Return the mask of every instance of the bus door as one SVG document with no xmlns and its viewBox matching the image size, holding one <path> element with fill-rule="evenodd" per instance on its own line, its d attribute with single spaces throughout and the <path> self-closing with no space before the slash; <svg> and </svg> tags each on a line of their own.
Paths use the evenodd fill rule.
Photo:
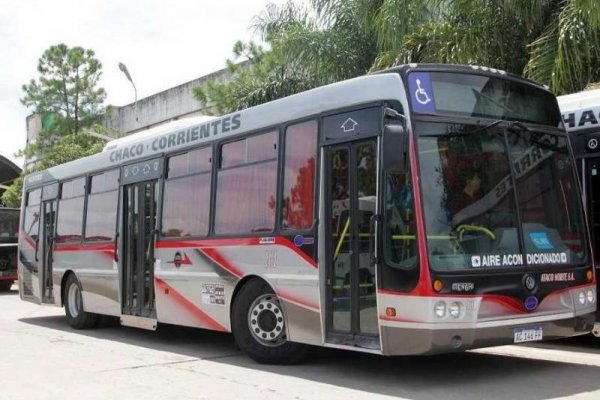
<svg viewBox="0 0 600 400">
<path fill-rule="evenodd" d="M 41 240 L 42 266 L 41 283 L 42 303 L 54 303 L 53 290 L 53 277 L 52 273 L 53 251 L 54 238 L 55 234 L 56 214 L 56 200 L 50 200 L 42 202 L 42 207 L 43 212 L 42 215 L 43 220 L 40 226 L 41 232 Z"/>
<path fill-rule="evenodd" d="M 586 182 L 587 211 L 592 237 L 592 247 L 594 251 L 594 256 L 597 261 L 600 256 L 600 158 L 591 158 L 585 159 L 584 166 L 585 166 Z"/>
<path fill-rule="evenodd" d="M 376 238 L 374 227 L 377 213 L 378 150 L 378 140 L 375 135 L 378 127 L 372 126 L 368 128 L 369 122 L 374 126 L 376 120 L 372 115 L 379 115 L 376 109 L 364 115 L 347 112 L 341 120 L 342 124 L 350 118 L 359 126 L 362 122 L 364 131 L 371 134 L 369 138 L 361 138 L 348 142 L 340 142 L 324 148 L 325 156 L 325 188 L 327 193 L 325 205 L 325 235 L 327 247 L 326 280 L 326 342 L 375 349 L 380 348 L 376 297 L 376 284 L 374 260 L 372 256 Z M 338 125 L 324 123 L 325 135 Z M 370 116 L 375 121 L 363 121 Z"/>
<path fill-rule="evenodd" d="M 122 314 L 121 321 L 123 325 L 129 325 L 149 329 L 156 329 L 155 293 L 154 288 L 154 251 L 157 223 L 158 179 L 147 179 L 160 175 L 161 166 L 160 160 L 154 160 L 124 167 L 121 173 L 122 191 L 122 213 L 120 239 L 121 250 L 119 260 L 121 267 L 121 300 Z"/>
<path fill-rule="evenodd" d="M 39 278 L 41 303 L 54 303 L 53 288 L 53 252 L 57 211 L 57 206 L 58 184 L 53 184 L 42 187 L 41 216 L 39 223 L 39 229 L 38 246 L 36 258 L 38 261 L 38 266 L 40 269 Z"/>
</svg>

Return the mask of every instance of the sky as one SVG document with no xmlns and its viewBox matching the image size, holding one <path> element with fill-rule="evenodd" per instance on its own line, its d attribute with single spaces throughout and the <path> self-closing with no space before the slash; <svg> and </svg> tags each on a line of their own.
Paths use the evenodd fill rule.
<svg viewBox="0 0 600 400">
<path fill-rule="evenodd" d="M 136 86 L 138 99 L 143 98 L 224 68 L 226 60 L 232 57 L 232 47 L 237 40 L 259 39 L 251 29 L 254 17 L 260 14 L 270 2 L 281 6 L 285 0 L 0 0 L 0 127 L 0 154 L 22 167 L 23 160 L 13 155 L 25 146 L 26 134 L 26 117 L 33 112 L 19 102 L 23 96 L 22 85 L 39 78 L 37 63 L 44 51 L 54 44 L 64 43 L 70 47 L 80 46 L 94 51 L 103 66 L 100 85 L 107 93 L 105 104 L 120 106 L 134 102 L 134 88 L 118 67 L 119 61 L 125 64 Z"/>
</svg>

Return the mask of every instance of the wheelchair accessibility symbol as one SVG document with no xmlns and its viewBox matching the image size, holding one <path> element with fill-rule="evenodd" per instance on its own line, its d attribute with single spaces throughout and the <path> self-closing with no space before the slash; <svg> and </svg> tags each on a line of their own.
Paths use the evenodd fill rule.
<svg viewBox="0 0 600 400">
<path fill-rule="evenodd" d="M 408 91 L 410 94 L 413 110 L 418 113 L 435 113 L 435 94 L 432 85 L 430 74 L 429 72 L 413 72 L 409 74 Z"/>
<path fill-rule="evenodd" d="M 420 79 L 416 79 L 417 90 L 415 92 L 415 98 L 420 104 L 425 105 L 431 102 L 431 100 L 426 91 L 426 90 L 421 87 L 421 81 Z"/>
</svg>

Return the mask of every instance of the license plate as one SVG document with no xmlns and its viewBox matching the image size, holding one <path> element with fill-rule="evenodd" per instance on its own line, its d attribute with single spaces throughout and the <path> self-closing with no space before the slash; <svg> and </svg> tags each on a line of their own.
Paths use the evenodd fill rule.
<svg viewBox="0 0 600 400">
<path fill-rule="evenodd" d="M 538 341 L 543 339 L 543 329 L 540 325 L 536 327 L 532 327 L 516 328 L 514 330 L 514 343 L 521 343 L 525 342 Z"/>
</svg>

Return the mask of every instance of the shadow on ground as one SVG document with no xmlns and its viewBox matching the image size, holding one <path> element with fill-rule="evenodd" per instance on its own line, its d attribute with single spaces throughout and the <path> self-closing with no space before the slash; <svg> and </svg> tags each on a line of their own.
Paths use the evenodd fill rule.
<svg viewBox="0 0 600 400">
<path fill-rule="evenodd" d="M 76 332 L 81 335 L 169 352 L 195 358 L 255 369 L 368 392 L 421 400 L 458 399 L 547 399 L 600 390 L 600 368 L 589 366 L 467 352 L 444 355 L 416 357 L 386 357 L 314 347 L 309 358 L 299 365 L 291 366 L 274 366 L 257 364 L 236 349 L 232 335 L 203 330 L 161 324 L 156 332 L 118 326 L 116 319 L 104 318 L 97 329 Z M 21 322 L 51 329 L 73 332 L 61 315 L 48 317 L 22 318 Z M 586 345 L 597 343 L 591 337 L 566 341 L 566 347 L 579 347 L 579 351 L 586 351 Z"/>
</svg>

